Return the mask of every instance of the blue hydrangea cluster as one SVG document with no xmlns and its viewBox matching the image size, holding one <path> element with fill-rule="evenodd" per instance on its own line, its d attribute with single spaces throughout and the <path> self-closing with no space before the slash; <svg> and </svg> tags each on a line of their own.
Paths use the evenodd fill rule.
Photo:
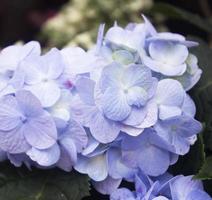
<svg viewBox="0 0 212 200">
<path fill-rule="evenodd" d="M 156 179 L 151 179 L 143 174 L 141 172 L 135 176 L 135 191 L 131 192 L 128 188 L 121 188 L 114 191 L 110 196 L 110 200 L 195 200 L 211 200 L 210 196 L 205 192 L 204 193 L 202 182 L 195 180 L 194 181 L 192 176 L 185 176 L 181 175 L 173 177 L 169 174 L 165 174 L 161 176 Z"/>
<path fill-rule="evenodd" d="M 201 123 L 194 119 L 196 110 L 194 103 L 186 92 L 198 82 L 202 72 L 199 68 L 197 58 L 189 52 L 189 48 L 197 45 L 196 42 L 186 40 L 182 35 L 171 33 L 158 33 L 150 22 L 143 15 L 144 23 L 138 24 L 132 23 L 123 28 L 115 24 L 104 35 L 104 25 L 100 25 L 96 46 L 86 52 L 79 47 L 68 47 L 61 50 L 54 48 L 42 56 L 39 42 L 30 42 L 22 46 L 10 46 L 2 50 L 0 56 L 0 160 L 9 159 L 11 163 L 18 167 L 24 164 L 29 168 L 33 167 L 44 168 L 58 167 L 68 172 L 73 168 L 79 172 L 87 175 L 92 179 L 94 187 L 103 194 L 112 194 L 111 199 L 115 200 L 124 199 L 127 194 L 131 200 L 151 199 L 158 200 L 171 199 L 175 200 L 192 199 L 194 194 L 199 194 L 199 200 L 207 199 L 203 193 L 201 184 L 192 180 L 188 177 L 179 176 L 167 179 L 166 173 L 169 167 L 177 162 L 179 156 L 188 153 L 190 146 L 194 144 L 202 128 Z M 131 192 L 126 189 L 116 189 L 123 179 L 134 182 L 138 185 L 135 192 Z M 181 194 L 180 190 L 187 182 L 191 186 Z"/>
</svg>

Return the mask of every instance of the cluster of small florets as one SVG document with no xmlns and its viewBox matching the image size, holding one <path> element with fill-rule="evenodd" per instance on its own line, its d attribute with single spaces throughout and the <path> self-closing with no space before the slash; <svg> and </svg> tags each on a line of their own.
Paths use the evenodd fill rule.
<svg viewBox="0 0 212 200">
<path fill-rule="evenodd" d="M 104 36 L 104 25 L 100 26 L 96 46 L 87 52 L 78 47 L 70 47 L 59 50 L 54 48 L 42 56 L 40 46 L 37 42 L 30 42 L 22 46 L 11 46 L 1 50 L 0 59 L 0 137 L 1 160 L 8 159 L 16 166 L 24 164 L 29 167 L 33 166 L 43 168 L 58 167 L 66 171 L 74 169 L 83 174 L 88 174 L 97 190 L 108 195 L 117 188 L 122 180 L 133 181 L 141 173 L 148 179 L 148 183 L 142 180 L 139 187 L 145 186 L 146 195 L 137 188 L 136 194 L 143 196 L 138 198 L 134 192 L 131 199 L 153 199 L 152 191 L 156 190 L 161 194 L 162 189 L 156 186 L 160 181 L 159 177 L 167 171 L 170 166 L 177 162 L 178 156 L 186 154 L 192 144 L 196 141 L 197 135 L 201 130 L 201 123 L 194 119 L 195 113 L 195 106 L 192 100 L 186 92 L 193 87 L 200 78 L 201 72 L 197 64 L 197 59 L 194 55 L 190 54 L 188 49 L 198 44 L 185 39 L 182 35 L 170 33 L 158 33 L 149 21 L 144 16 L 144 24 L 130 24 L 124 29 L 115 24 Z M 180 177 L 171 180 L 171 188 L 177 188 L 178 181 L 185 179 Z M 154 199 L 181 199 L 177 197 L 158 197 L 155 191 Z M 153 177 L 157 184 L 152 183 L 148 177 Z M 114 192 L 111 198 L 116 200 Z M 197 184 L 188 178 L 192 183 Z"/>
</svg>

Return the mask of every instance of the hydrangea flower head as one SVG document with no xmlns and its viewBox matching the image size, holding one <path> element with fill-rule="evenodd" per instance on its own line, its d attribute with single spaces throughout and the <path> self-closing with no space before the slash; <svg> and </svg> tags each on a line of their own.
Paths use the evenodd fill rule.
<svg viewBox="0 0 212 200">
<path fill-rule="evenodd" d="M 31 148 L 29 147 L 34 147 L 40 149 L 44 149 L 48 148 L 56 143 L 57 137 L 57 133 L 55 124 L 53 119 L 42 107 L 40 103 L 36 97 L 29 92 L 24 90 L 16 92 L 15 95 L 8 95 L 1 98 L 0 113 L 0 128 L 1 132 L 0 134 L 1 140 L 0 145 L 2 150 L 11 153 L 21 153 L 25 152 Z"/>
</svg>

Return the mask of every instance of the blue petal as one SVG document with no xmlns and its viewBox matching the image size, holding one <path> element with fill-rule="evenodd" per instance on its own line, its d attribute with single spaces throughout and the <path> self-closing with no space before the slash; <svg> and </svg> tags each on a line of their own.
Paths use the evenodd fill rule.
<svg viewBox="0 0 212 200">
<path fill-rule="evenodd" d="M 40 149 L 45 149 L 50 147 L 56 143 L 57 137 L 57 133 L 56 126 L 51 116 L 44 111 L 43 115 L 40 116 L 35 118 L 30 119 L 28 122 L 23 125 L 23 127 L 24 135 L 28 143 L 34 147 Z"/>
<path fill-rule="evenodd" d="M 64 170 L 68 172 L 71 171 L 73 165 L 75 165 L 77 161 L 77 151 L 76 146 L 73 141 L 69 138 L 64 138 L 59 142 L 60 146 L 61 153 L 59 161 L 57 162 L 57 166 Z"/>
<path fill-rule="evenodd" d="M 34 161 L 38 163 L 39 165 L 47 167 L 50 166 L 54 165 L 59 159 L 60 155 L 60 150 L 58 145 L 56 143 L 55 145 L 48 149 L 43 150 L 39 150 L 33 147 L 29 150 L 27 151 L 27 155 Z"/>
<path fill-rule="evenodd" d="M 30 146 L 27 142 L 24 136 L 24 128 L 23 126 L 19 126 L 9 131 L 0 131 L 0 145 L 1 149 L 7 152 L 12 153 L 22 153 L 26 151 L 30 148 Z"/>
<path fill-rule="evenodd" d="M 94 112 L 91 119 L 89 128 L 92 135 L 96 140 L 102 143 L 108 143 L 114 141 L 115 139 L 118 135 L 120 131 L 120 125 L 115 122 L 112 121 L 104 117 L 102 113 L 99 111 L 95 111 L 97 112 Z"/>
<path fill-rule="evenodd" d="M 62 135 L 60 139 L 62 140 L 67 139 L 71 139 L 75 145 L 78 153 L 82 152 L 82 150 L 86 147 L 88 142 L 88 138 L 86 133 L 83 127 L 77 122 L 73 120 L 71 120 L 68 122 L 68 126 Z"/>
<path fill-rule="evenodd" d="M 116 88 L 108 88 L 105 92 L 102 98 L 101 106 L 105 116 L 109 119 L 116 121 L 121 121 L 125 119 L 129 115 L 131 111 L 131 107 L 129 105 L 127 101 L 126 95 L 123 91 Z"/>
<path fill-rule="evenodd" d="M 15 98 L 16 97 L 10 96 L 4 96 L 0 101 L 0 130 L 3 131 L 8 131 L 13 129 L 17 127 L 21 122 L 21 118 L 23 115 L 19 107 Z"/>
<path fill-rule="evenodd" d="M 105 154 L 102 154 L 97 156 L 89 158 L 88 158 L 81 156 L 79 156 L 77 164 L 74 167 L 77 171 L 84 174 L 88 174 L 90 178 L 94 180 L 95 181 L 102 181 L 106 179 L 108 175 L 108 166 Z"/>
<path fill-rule="evenodd" d="M 136 198 L 133 192 L 132 193 L 129 189 L 125 188 L 122 188 L 118 189 L 111 194 L 110 196 L 110 200 L 126 200 L 124 199 L 129 200 L 136 200 Z"/>
<path fill-rule="evenodd" d="M 112 193 L 113 192 L 118 188 L 121 183 L 122 179 L 115 179 L 109 176 L 103 181 L 97 182 L 92 182 L 92 184 L 96 190 L 102 194 L 106 195 L 107 193 L 107 195 Z"/>
<path fill-rule="evenodd" d="M 23 91 L 19 91 L 15 93 L 18 104 L 20 107 L 23 113 L 28 117 L 36 117 L 42 114 L 43 110 L 40 102 L 39 101 L 31 92 L 22 90 Z"/>
<path fill-rule="evenodd" d="M 80 97 L 83 102 L 89 105 L 93 105 L 95 104 L 94 97 L 94 92 L 95 82 L 90 79 L 85 77 L 80 77 L 82 78 L 79 78 L 75 84 L 75 86 Z"/>
<path fill-rule="evenodd" d="M 181 107 L 183 103 L 185 95 L 185 92 L 182 86 L 178 81 L 171 79 L 164 79 L 160 81 L 159 80 L 156 94 L 156 100 L 159 105 L 176 106 Z"/>
</svg>

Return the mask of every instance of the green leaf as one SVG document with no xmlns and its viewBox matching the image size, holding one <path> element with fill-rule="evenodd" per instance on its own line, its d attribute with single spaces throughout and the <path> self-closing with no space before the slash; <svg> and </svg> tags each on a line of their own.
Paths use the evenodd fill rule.
<svg viewBox="0 0 212 200">
<path fill-rule="evenodd" d="M 197 175 L 196 174 L 195 178 L 203 180 L 207 180 L 212 179 L 212 156 L 208 157 L 207 157 L 201 169 Z"/>
<path fill-rule="evenodd" d="M 57 169 L 51 170 L 41 170 L 33 169 L 32 171 L 22 168 L 15 168 L 5 164 L 0 166 L 0 200 L 80 200 L 85 196 L 89 195 L 89 186 L 88 177 L 84 175 L 74 172 L 67 173 Z"/>
<path fill-rule="evenodd" d="M 155 3 L 153 7 L 150 11 L 149 13 L 159 13 L 166 16 L 170 18 L 184 20 L 190 23 L 207 32 L 208 32 L 212 33 L 212 24 L 208 21 L 206 19 L 202 18 L 196 14 L 193 14 L 189 12 L 169 4 L 163 3 Z"/>
<path fill-rule="evenodd" d="M 205 42 L 197 38 L 188 38 L 199 42 L 201 44 L 197 47 L 191 49 L 191 53 L 195 54 L 198 57 L 199 65 L 203 72 L 201 78 L 196 87 L 192 90 L 191 94 L 196 104 L 197 108 L 197 118 L 201 121 L 205 123 L 205 127 L 203 135 L 206 148 L 212 150 L 212 51 Z"/>
</svg>

